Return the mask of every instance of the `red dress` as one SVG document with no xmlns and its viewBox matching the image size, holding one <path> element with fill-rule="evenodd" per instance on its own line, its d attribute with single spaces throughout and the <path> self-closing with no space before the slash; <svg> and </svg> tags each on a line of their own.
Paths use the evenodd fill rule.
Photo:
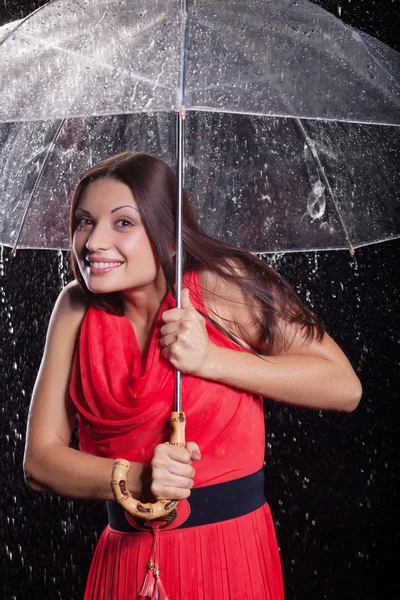
<svg viewBox="0 0 400 600">
<path fill-rule="evenodd" d="M 89 308 L 83 321 L 72 372 L 70 393 L 79 413 L 81 450 L 101 457 L 120 458 L 148 464 L 152 459 L 154 447 L 169 438 L 169 416 L 174 407 L 174 369 L 160 354 L 161 314 L 175 305 L 169 292 L 164 299 L 155 320 L 148 352 L 143 362 L 131 323 L 124 317 L 111 315 L 94 307 Z M 266 504 L 259 509 L 239 518 L 212 524 L 160 532 L 159 541 L 161 577 L 169 600 L 282 600 L 284 596 L 278 547 L 269 508 Z M 198 442 L 203 457 L 196 465 L 195 487 L 217 484 L 252 474 L 263 467 L 265 440 L 262 398 L 226 385 L 184 375 L 182 386 L 183 408 L 187 417 L 186 440 Z M 108 526 L 104 531 L 97 546 L 88 578 L 85 600 L 136 600 L 143 582 L 152 543 L 152 534 L 145 532 L 126 533 L 113 530 Z M 205 313 L 195 271 L 185 274 L 184 283 L 191 290 L 191 300 L 195 307 Z M 207 322 L 208 335 L 213 343 L 241 352 L 245 351 Z"/>
</svg>

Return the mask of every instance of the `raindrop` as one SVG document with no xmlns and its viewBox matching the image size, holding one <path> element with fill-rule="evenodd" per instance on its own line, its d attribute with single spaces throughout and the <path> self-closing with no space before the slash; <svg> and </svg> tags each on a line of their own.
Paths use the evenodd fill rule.
<svg viewBox="0 0 400 600">
<path fill-rule="evenodd" d="M 322 182 L 319 180 L 314 183 L 314 184 L 307 200 L 307 210 L 312 219 L 318 219 L 322 217 L 325 212 L 326 205 L 326 201 L 324 195 L 325 187 Z"/>
</svg>

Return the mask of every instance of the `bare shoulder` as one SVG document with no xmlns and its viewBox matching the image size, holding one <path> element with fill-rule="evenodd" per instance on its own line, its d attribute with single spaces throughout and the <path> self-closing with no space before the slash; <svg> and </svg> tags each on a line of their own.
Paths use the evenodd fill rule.
<svg viewBox="0 0 400 600">
<path fill-rule="evenodd" d="M 48 335 L 56 332 L 61 334 L 64 330 L 67 337 L 76 336 L 79 327 L 86 313 L 88 307 L 87 300 L 75 281 L 73 281 L 65 286 L 58 297 L 54 307 L 50 321 Z"/>
<path fill-rule="evenodd" d="M 258 323 L 257 314 L 260 314 L 261 308 L 254 305 L 255 300 L 249 297 L 244 288 L 240 287 L 240 277 L 246 274 L 244 268 L 236 263 L 232 262 L 232 266 L 234 270 L 235 274 L 239 275 L 238 283 L 228 280 L 209 270 L 204 270 L 199 273 L 199 285 L 201 290 L 203 303 L 210 314 L 216 321 L 246 345 L 251 346 L 255 343 L 258 338 Z"/>
<path fill-rule="evenodd" d="M 88 306 L 87 300 L 82 291 L 79 287 L 76 281 L 72 281 L 65 286 L 60 293 L 57 301 L 64 310 L 68 310 L 79 313 L 85 314 Z"/>
<path fill-rule="evenodd" d="M 215 272 L 208 270 L 204 270 L 199 273 L 199 284 L 201 291 L 204 304 L 208 308 L 218 305 L 223 312 L 227 311 L 231 312 L 236 304 L 245 305 L 245 293 L 241 287 L 233 282 L 220 276 Z M 237 272 L 238 276 L 242 273 Z"/>
</svg>

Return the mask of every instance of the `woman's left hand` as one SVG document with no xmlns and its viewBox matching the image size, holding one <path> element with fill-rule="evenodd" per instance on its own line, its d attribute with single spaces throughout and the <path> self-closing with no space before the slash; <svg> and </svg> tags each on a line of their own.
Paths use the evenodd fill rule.
<svg viewBox="0 0 400 600">
<path fill-rule="evenodd" d="M 186 288 L 182 290 L 182 308 L 174 308 L 163 313 L 162 318 L 165 323 L 160 331 L 162 336 L 160 342 L 162 349 L 162 356 L 168 359 L 174 367 L 183 373 L 189 373 L 198 376 L 204 376 L 206 357 L 208 360 L 215 345 L 209 340 L 204 317 L 198 313 L 190 301 L 189 290 Z"/>
</svg>

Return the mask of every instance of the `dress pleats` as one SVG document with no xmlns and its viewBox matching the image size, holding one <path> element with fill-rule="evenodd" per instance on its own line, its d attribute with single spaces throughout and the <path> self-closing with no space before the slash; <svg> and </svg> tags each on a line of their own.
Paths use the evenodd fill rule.
<svg viewBox="0 0 400 600">
<path fill-rule="evenodd" d="M 283 600 L 284 596 L 277 542 L 269 508 L 266 503 L 262 508 L 242 517 L 224 522 L 179 530 L 159 532 L 160 564 L 160 574 L 169 600 Z M 107 527 L 100 538 L 91 566 L 84 600 L 136 600 L 142 586 L 152 545 L 152 534 L 144 532 L 122 533 Z"/>
</svg>

